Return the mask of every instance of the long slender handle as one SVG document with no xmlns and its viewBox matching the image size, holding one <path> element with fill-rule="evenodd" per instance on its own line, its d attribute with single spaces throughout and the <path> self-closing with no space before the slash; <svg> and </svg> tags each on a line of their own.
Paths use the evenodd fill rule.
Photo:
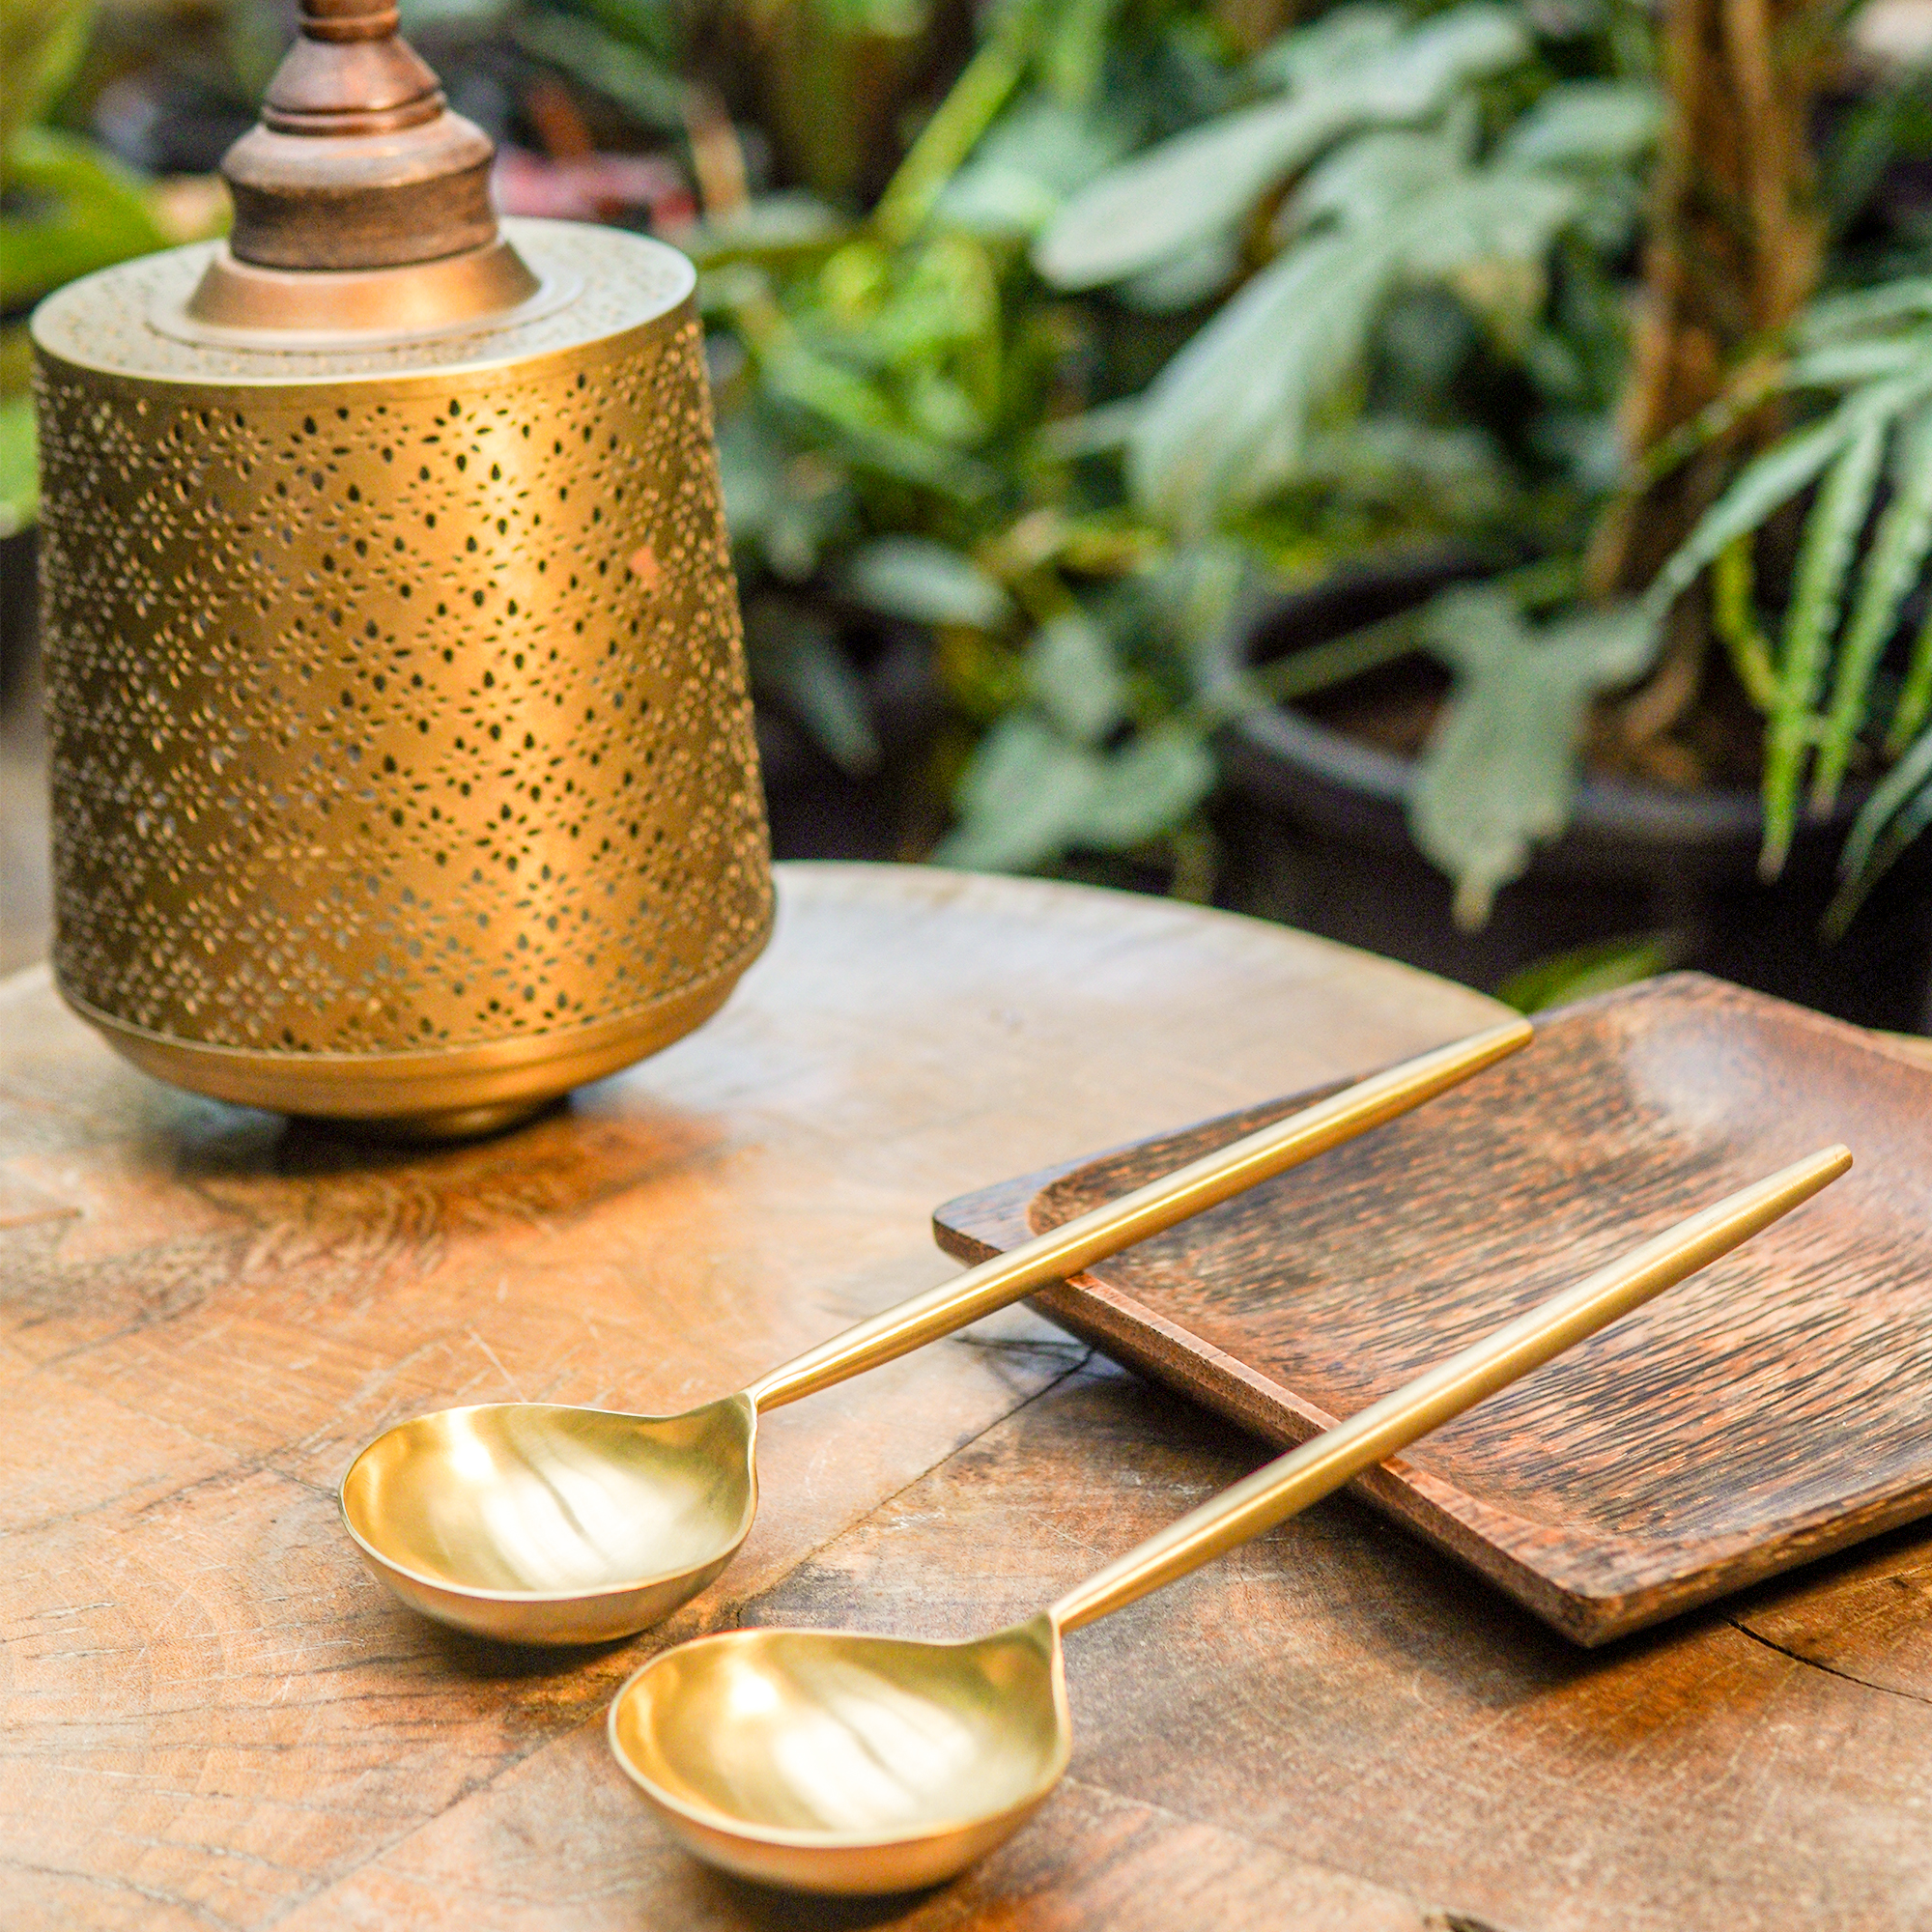
<svg viewBox="0 0 1932 1932">
<path fill-rule="evenodd" d="M 1691 1217 L 1239 1482 L 1094 1574 L 1053 1605 L 1048 1613 L 1063 1631 L 1076 1629 L 1125 1605 L 1271 1528 L 1465 1409 L 1735 1247 L 1843 1174 L 1853 1161 L 1844 1146 L 1820 1151 Z"/>
<path fill-rule="evenodd" d="M 1127 1194 L 838 1334 L 765 1376 L 747 1392 L 759 1410 L 776 1407 L 899 1356 L 1179 1222 L 1413 1108 L 1529 1042 L 1533 1030 L 1522 1020 L 1514 1020 L 1399 1065 Z"/>
</svg>

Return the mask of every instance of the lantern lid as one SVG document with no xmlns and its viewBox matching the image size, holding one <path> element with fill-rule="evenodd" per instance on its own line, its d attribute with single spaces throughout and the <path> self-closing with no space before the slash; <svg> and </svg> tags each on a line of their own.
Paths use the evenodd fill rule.
<svg viewBox="0 0 1932 1932">
<path fill-rule="evenodd" d="M 478 127 L 449 110 L 436 75 L 400 36 L 394 0 L 301 0 L 300 34 L 270 83 L 260 123 L 232 146 L 220 165 L 234 200 L 235 222 L 226 249 L 217 251 L 187 307 L 194 321 L 219 330 L 394 330 L 398 326 L 461 325 L 524 306 L 539 294 L 539 279 L 499 233 L 488 191 L 494 146 Z"/>
<path fill-rule="evenodd" d="M 675 328 L 687 313 L 696 275 L 688 258 L 665 243 L 623 230 L 558 220 L 506 219 L 498 241 L 529 277 L 535 293 L 520 304 L 452 322 L 443 316 L 391 312 L 384 328 L 342 327 L 328 321 L 329 305 L 340 297 L 367 308 L 378 290 L 386 303 L 436 292 L 427 265 L 384 271 L 309 271 L 297 312 L 309 327 L 226 327 L 198 320 L 196 304 L 224 268 L 234 268 L 225 243 L 196 243 L 124 262 L 67 285 L 42 300 L 30 327 L 37 348 L 71 366 L 142 382 L 245 388 L 431 376 L 504 365 L 562 353 L 582 353 L 608 338 L 652 325 Z"/>
</svg>

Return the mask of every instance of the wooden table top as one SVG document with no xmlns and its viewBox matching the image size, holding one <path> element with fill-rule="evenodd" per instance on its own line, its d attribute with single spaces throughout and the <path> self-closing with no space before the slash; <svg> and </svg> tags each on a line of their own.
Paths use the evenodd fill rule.
<svg viewBox="0 0 1932 1932">
<path fill-rule="evenodd" d="M 938 1201 L 1015 1172 L 1392 1060 L 1486 1022 L 1495 1009 L 1465 990 L 1284 930 L 1154 900 L 923 870 L 784 867 L 778 938 L 723 1014 L 697 1035 L 514 1136 L 455 1151 L 384 1151 L 168 1092 L 119 1065 L 31 970 L 0 986 L 0 1364 L 13 1422 L 0 1440 L 0 1918 L 7 1927 L 592 1929 L 862 1926 L 1114 1932 L 1223 1926 L 1372 1932 L 1925 1927 L 1932 1916 L 1932 1536 L 1908 1532 L 1604 1652 L 1581 1653 L 1344 1496 L 1068 1643 L 1076 1749 L 1066 1784 L 1018 1838 L 951 1888 L 883 1904 L 801 1902 L 718 1878 L 669 1846 L 606 1754 L 602 1720 L 612 1689 L 659 1645 L 736 1622 L 811 1622 L 952 1636 L 1010 1621 L 1264 1458 L 1263 1447 L 1113 1368 L 1021 1310 L 768 1419 L 758 1525 L 726 1577 L 657 1633 L 583 1655 L 519 1655 L 448 1634 L 404 1612 L 365 1573 L 338 1524 L 333 1485 L 363 1439 L 419 1408 L 514 1396 L 664 1409 L 703 1398 L 949 1271 L 926 1222 Z"/>
</svg>

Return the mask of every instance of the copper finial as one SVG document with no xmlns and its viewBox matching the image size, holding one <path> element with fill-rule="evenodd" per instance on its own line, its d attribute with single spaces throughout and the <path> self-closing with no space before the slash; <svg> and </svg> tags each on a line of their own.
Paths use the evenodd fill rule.
<svg viewBox="0 0 1932 1932">
<path fill-rule="evenodd" d="M 475 125 L 448 110 L 436 74 L 397 34 L 398 16 L 391 0 L 302 0 L 300 35 L 270 82 L 260 124 L 233 146 L 221 164 L 236 203 L 231 249 L 237 261 L 281 270 L 371 270 L 426 262 L 487 245 L 497 236 L 487 185 L 493 144 Z"/>
</svg>

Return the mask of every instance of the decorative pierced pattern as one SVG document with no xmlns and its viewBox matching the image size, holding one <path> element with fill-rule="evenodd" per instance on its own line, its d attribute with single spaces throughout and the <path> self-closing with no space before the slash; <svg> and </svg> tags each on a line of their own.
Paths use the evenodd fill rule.
<svg viewBox="0 0 1932 1932">
<path fill-rule="evenodd" d="M 56 971 L 66 990 L 116 1019 L 181 1040 L 287 1054 L 389 1054 L 444 1049 L 577 1028 L 628 1014 L 745 963 L 770 921 L 769 868 L 740 634 L 717 488 L 698 327 L 688 311 L 582 347 L 457 374 L 251 384 L 134 381 L 42 355 L 44 610 L 55 810 Z"/>
</svg>

